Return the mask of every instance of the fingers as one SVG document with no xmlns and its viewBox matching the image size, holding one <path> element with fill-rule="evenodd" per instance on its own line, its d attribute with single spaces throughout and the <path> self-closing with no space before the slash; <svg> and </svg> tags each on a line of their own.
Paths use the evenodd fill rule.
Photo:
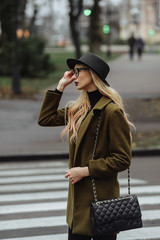
<svg viewBox="0 0 160 240">
<path fill-rule="evenodd" d="M 66 171 L 67 173 L 65 176 L 65 178 L 68 178 L 70 175 L 70 173 Z"/>
<path fill-rule="evenodd" d="M 77 182 L 74 178 L 74 176 L 72 176 L 72 172 L 69 170 L 65 171 L 67 172 L 65 176 L 65 178 L 69 178 L 68 177 L 70 178 L 70 182 L 73 184 L 75 184 Z"/>
<path fill-rule="evenodd" d="M 71 175 L 71 170 L 70 172 L 71 169 L 67 170 L 66 169 L 66 173 L 65 178 L 68 178 L 69 177 L 70 179 Z"/>
<path fill-rule="evenodd" d="M 77 183 L 76 182 L 73 178 L 70 178 L 70 182 L 73 184 Z"/>
<path fill-rule="evenodd" d="M 74 184 L 76 183 L 76 179 L 75 181 L 73 177 L 71 177 L 70 178 L 68 173 L 67 175 L 66 173 L 65 178 L 68 178 L 68 176 L 70 181 L 73 185 Z"/>
<path fill-rule="evenodd" d="M 66 71 L 64 74 L 64 78 L 67 78 L 75 75 L 73 75 L 73 70 L 69 71 Z"/>
<path fill-rule="evenodd" d="M 66 71 L 64 74 L 64 78 L 67 78 L 69 74 L 69 71 Z"/>
<path fill-rule="evenodd" d="M 63 78 L 60 80 L 61 84 L 63 84 L 64 88 L 68 85 L 72 83 L 76 78 L 75 75 L 74 76 L 72 71 L 66 71 L 64 74 Z"/>
</svg>

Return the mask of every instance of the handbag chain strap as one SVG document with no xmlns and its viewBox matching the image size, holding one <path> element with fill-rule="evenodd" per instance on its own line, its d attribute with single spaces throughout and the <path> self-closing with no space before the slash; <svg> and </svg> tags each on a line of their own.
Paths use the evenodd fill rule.
<svg viewBox="0 0 160 240">
<path fill-rule="evenodd" d="M 99 116 L 97 124 L 96 132 L 95 136 L 95 140 L 93 149 L 92 160 L 96 159 L 95 158 L 96 148 L 98 140 L 99 133 L 100 129 L 101 122 L 103 110 L 102 110 Z M 99 201 L 98 200 L 96 188 L 95 182 L 94 178 L 91 178 L 92 182 L 92 185 L 94 197 L 95 202 Z M 128 168 L 128 193 L 130 196 L 130 168 Z"/>
</svg>

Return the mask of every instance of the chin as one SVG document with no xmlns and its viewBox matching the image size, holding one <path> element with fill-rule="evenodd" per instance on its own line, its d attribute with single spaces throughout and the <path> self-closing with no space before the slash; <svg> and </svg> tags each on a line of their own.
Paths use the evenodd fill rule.
<svg viewBox="0 0 160 240">
<path fill-rule="evenodd" d="M 77 90 L 83 90 L 83 88 L 79 86 L 77 86 Z"/>
</svg>

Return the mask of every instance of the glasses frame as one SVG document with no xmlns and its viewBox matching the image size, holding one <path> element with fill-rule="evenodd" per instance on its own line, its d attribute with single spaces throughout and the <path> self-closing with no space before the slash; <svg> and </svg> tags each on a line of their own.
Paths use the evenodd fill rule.
<svg viewBox="0 0 160 240">
<path fill-rule="evenodd" d="M 75 68 L 74 70 L 73 68 L 73 73 L 77 78 L 79 76 L 79 72 L 82 70 L 89 70 L 89 68 Z M 77 72 L 76 73 L 76 71 L 77 71 Z"/>
</svg>

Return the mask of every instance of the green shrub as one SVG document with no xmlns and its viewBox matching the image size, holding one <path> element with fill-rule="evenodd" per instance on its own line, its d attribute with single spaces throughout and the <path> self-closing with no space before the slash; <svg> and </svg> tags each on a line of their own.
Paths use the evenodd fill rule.
<svg viewBox="0 0 160 240">
<path fill-rule="evenodd" d="M 22 39 L 18 39 L 18 54 L 20 73 L 22 77 L 29 77 L 33 78 L 38 77 L 43 77 L 48 75 L 49 73 L 54 71 L 55 67 L 53 63 L 50 58 L 49 54 L 45 53 L 44 52 L 45 44 L 44 40 L 36 38 L 30 38 L 26 39 L 24 38 Z M 13 63 L 13 43 L 5 43 L 0 53 L 0 75 L 4 76 L 8 76 L 12 75 Z"/>
<path fill-rule="evenodd" d="M 6 43 L 8 44 L 5 44 L 1 50 L 0 55 L 0 75 L 4 76 L 11 75 L 12 71 L 12 64 L 13 66 L 12 61 L 13 57 L 12 56 L 12 44 L 10 43 Z"/>
</svg>

